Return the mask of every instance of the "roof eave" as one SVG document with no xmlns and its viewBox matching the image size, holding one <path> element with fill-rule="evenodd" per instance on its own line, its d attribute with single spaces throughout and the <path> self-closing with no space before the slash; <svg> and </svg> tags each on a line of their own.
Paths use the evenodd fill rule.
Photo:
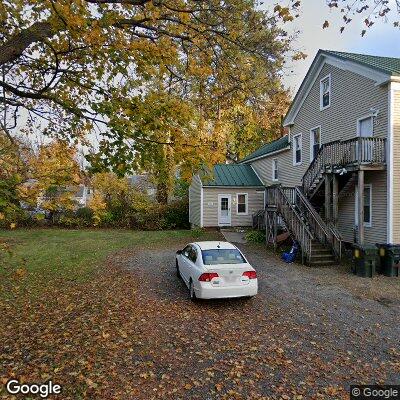
<svg viewBox="0 0 400 400">
<path fill-rule="evenodd" d="M 325 62 L 330 61 L 330 63 L 344 70 L 353 70 L 356 65 L 358 68 L 358 73 L 375 81 L 376 85 L 380 86 L 388 82 L 393 76 L 379 68 L 375 68 L 355 60 L 350 60 L 338 55 L 330 53 L 324 50 L 319 50 L 312 63 L 296 94 L 288 111 L 283 121 L 283 126 L 286 127 L 292 126 L 300 108 L 308 95 L 310 90 Z"/>
<path fill-rule="evenodd" d="M 289 150 L 290 150 L 290 145 L 287 146 L 281 149 L 256 157 L 240 161 L 240 164 L 245 164 L 247 163 L 256 161 L 260 159 L 268 157 L 272 155 L 275 155 L 284 151 Z"/>
</svg>

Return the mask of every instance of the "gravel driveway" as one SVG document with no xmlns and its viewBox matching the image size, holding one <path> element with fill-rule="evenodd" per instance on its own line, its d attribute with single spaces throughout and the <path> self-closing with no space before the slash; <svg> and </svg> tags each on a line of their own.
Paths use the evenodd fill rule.
<svg viewBox="0 0 400 400">
<path fill-rule="evenodd" d="M 365 279 L 355 277 L 338 269 L 311 269 L 305 266 L 284 264 L 276 256 L 267 254 L 262 246 L 239 245 L 258 272 L 259 280 L 259 295 L 249 301 L 244 299 L 189 302 L 187 289 L 176 276 L 174 258 L 177 244 L 170 243 L 161 248 L 144 250 L 124 260 L 123 265 L 140 280 L 142 306 L 155 301 L 159 304 L 158 311 L 150 313 L 143 321 L 142 331 L 146 337 L 142 354 L 136 361 L 138 368 L 148 361 L 152 363 L 153 375 L 162 379 L 180 381 L 185 391 L 183 396 L 178 389 L 164 390 L 166 398 L 176 392 L 175 398 L 207 399 L 222 398 L 254 399 L 265 398 L 347 398 L 350 383 L 400 383 L 400 352 L 398 324 L 400 320 L 399 281 L 392 278 Z M 142 388 L 157 391 L 157 380 L 144 382 Z"/>
</svg>

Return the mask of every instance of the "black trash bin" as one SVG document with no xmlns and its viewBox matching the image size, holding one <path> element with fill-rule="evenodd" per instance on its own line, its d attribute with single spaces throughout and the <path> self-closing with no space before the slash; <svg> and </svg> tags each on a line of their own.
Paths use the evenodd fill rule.
<svg viewBox="0 0 400 400">
<path fill-rule="evenodd" d="M 400 244 L 380 244 L 376 244 L 379 250 L 379 254 L 381 262 L 381 273 L 386 276 L 393 277 L 399 277 L 400 257 Z"/>
<path fill-rule="evenodd" d="M 372 277 L 376 275 L 377 263 L 377 248 L 372 245 L 362 245 L 356 244 L 352 247 L 354 248 L 353 255 L 354 266 L 353 271 L 357 276 L 364 277 Z"/>
</svg>

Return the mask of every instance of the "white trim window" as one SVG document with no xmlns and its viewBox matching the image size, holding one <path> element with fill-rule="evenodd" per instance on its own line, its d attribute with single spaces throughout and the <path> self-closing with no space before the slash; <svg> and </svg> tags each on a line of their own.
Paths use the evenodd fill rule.
<svg viewBox="0 0 400 400">
<path fill-rule="evenodd" d="M 278 164 L 278 160 L 279 159 L 276 158 L 272 159 L 272 181 L 278 181 L 279 179 Z"/>
<path fill-rule="evenodd" d="M 299 165 L 301 165 L 302 161 L 302 134 L 297 134 L 293 136 L 293 164 L 294 166 Z"/>
<path fill-rule="evenodd" d="M 247 215 L 248 213 L 248 193 L 237 193 L 237 214 L 242 215 Z"/>
<path fill-rule="evenodd" d="M 310 130 L 310 161 L 314 160 L 321 146 L 321 125 Z"/>
<path fill-rule="evenodd" d="M 330 107 L 331 103 L 331 75 L 329 75 L 320 80 L 320 109 L 321 111 L 326 109 Z"/>
<path fill-rule="evenodd" d="M 367 183 L 364 187 L 364 226 L 367 227 L 372 227 L 372 185 Z M 356 186 L 355 207 L 355 225 L 358 226 L 358 189 Z"/>
</svg>

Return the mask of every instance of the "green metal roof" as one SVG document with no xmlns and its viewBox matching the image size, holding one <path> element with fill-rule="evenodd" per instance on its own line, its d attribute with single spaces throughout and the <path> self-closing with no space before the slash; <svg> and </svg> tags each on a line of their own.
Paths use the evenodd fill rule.
<svg viewBox="0 0 400 400">
<path fill-rule="evenodd" d="M 208 176 L 203 176 L 202 179 L 203 186 L 234 186 L 236 187 L 263 186 L 263 184 L 254 171 L 250 165 L 242 164 L 219 164 L 214 166 L 213 173 Z"/>
<path fill-rule="evenodd" d="M 245 162 L 253 159 L 268 155 L 270 153 L 281 150 L 289 146 L 288 136 L 286 135 L 278 139 L 268 143 L 262 146 L 258 149 L 243 159 L 241 162 Z"/>
<path fill-rule="evenodd" d="M 391 75 L 400 75 L 400 58 L 385 57 L 369 55 L 352 53 L 333 51 L 326 50 L 322 50 L 321 53 L 323 53 L 359 63 L 369 67 Z"/>
</svg>

